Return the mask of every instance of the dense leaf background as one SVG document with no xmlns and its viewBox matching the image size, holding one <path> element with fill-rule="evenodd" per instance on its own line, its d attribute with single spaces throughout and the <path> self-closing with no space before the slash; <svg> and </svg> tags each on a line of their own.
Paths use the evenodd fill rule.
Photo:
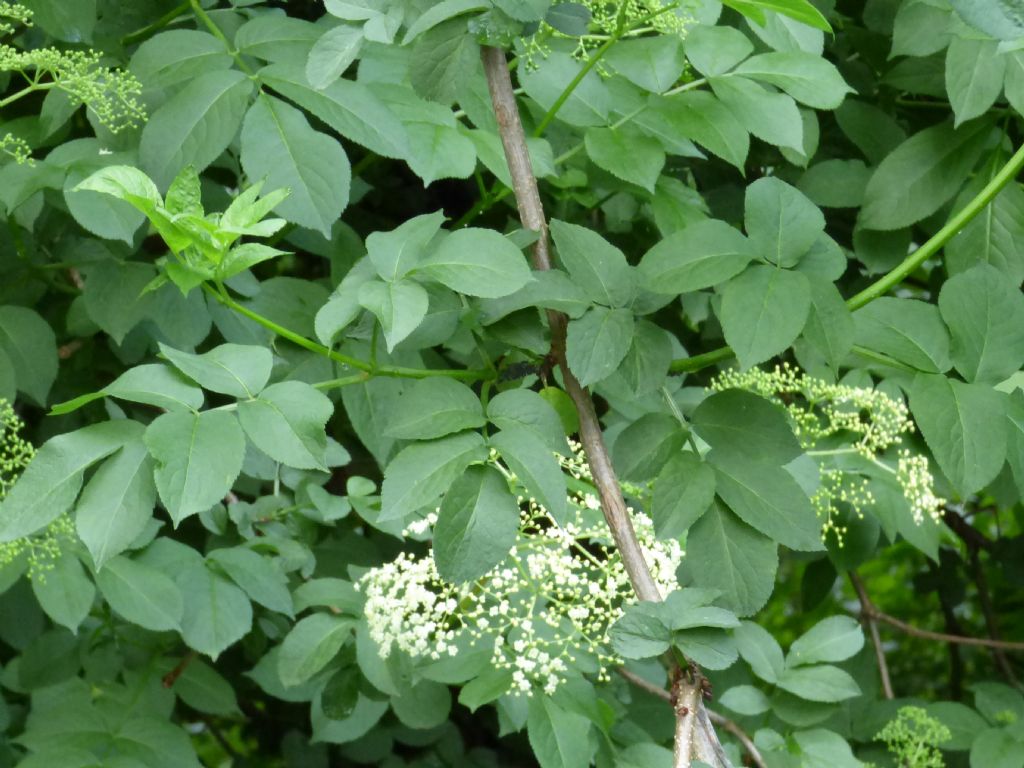
<svg viewBox="0 0 1024 768">
<path fill-rule="evenodd" d="M 700 0 L 617 3 L 534 0 L 213 0 L 25 0 L 33 25 L 12 21 L 0 58 L 0 398 L 12 403 L 37 454 L 24 473 L 0 452 L 0 767 L 185 766 L 671 766 L 673 715 L 668 704 L 621 678 L 576 677 L 552 695 L 512 696 L 509 676 L 470 654 L 428 666 L 376 652 L 355 585 L 367 569 L 429 545 L 405 526 L 437 509 L 433 555 L 443 578 L 470 582 L 489 572 L 515 544 L 520 493 L 543 504 L 557 524 L 570 519 L 569 493 L 594 490 L 558 464 L 579 424 L 552 363 L 548 309 L 567 315 L 566 361 L 596 402 L 612 459 L 631 503 L 650 514 L 657 536 L 685 545 L 680 585 L 665 604 L 630 604 L 608 640 L 630 672 L 662 686 L 657 656 L 671 647 L 705 668 L 715 691 L 709 706 L 750 737 L 768 767 L 902 765 L 876 736 L 904 704 L 918 704 L 951 731 L 940 752 L 946 766 L 1024 767 L 1024 516 L 1024 193 L 1017 181 L 1024 100 L 1024 18 L 1013 3 L 948 0 Z M 917 428 L 901 446 L 929 460 L 945 520 L 916 523 L 898 487 L 880 474 L 864 514 L 840 503 L 844 542 L 823 530 L 811 498 L 822 481 L 780 407 L 745 389 L 707 390 L 717 372 L 786 362 L 823 381 L 876 389 L 907 405 Z M 522 228 L 479 54 L 481 44 L 507 48 L 557 259 L 552 272 L 533 271 L 527 256 L 538 234 Z M 719 729 L 734 764 L 754 764 L 749 747 Z M 881 655 L 894 692 L 880 685 Z M 0 434 L 13 452 L 9 419 Z"/>
</svg>

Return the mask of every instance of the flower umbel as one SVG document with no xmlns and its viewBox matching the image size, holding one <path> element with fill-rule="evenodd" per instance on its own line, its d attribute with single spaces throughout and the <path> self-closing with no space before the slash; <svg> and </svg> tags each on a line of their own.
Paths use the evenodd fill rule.
<svg viewBox="0 0 1024 768">
<path fill-rule="evenodd" d="M 570 496 L 572 518 L 561 527 L 534 499 L 522 499 L 521 523 L 516 542 L 504 561 L 475 582 L 452 584 L 440 579 L 431 553 L 421 558 L 403 552 L 394 560 L 368 572 L 359 583 L 367 596 L 365 612 L 371 636 L 383 657 L 397 650 L 415 658 L 433 660 L 455 655 L 467 645 L 492 649 L 491 665 L 508 672 L 511 691 L 531 695 L 536 689 L 551 695 L 571 674 L 593 674 L 603 680 L 608 678 L 608 668 L 621 662 L 610 649 L 607 633 L 627 602 L 634 599 L 630 582 L 601 516 L 585 496 Z M 677 587 L 675 572 L 684 553 L 677 541 L 657 541 L 650 518 L 636 511 L 633 517 L 639 539 L 660 589 L 667 594 Z M 425 525 L 432 525 L 437 516 L 430 515 Z"/>
</svg>

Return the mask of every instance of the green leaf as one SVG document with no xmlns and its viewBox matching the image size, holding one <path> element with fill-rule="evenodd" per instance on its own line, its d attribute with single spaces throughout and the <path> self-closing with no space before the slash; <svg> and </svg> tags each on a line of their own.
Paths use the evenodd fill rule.
<svg viewBox="0 0 1024 768">
<path fill-rule="evenodd" d="M 648 109 L 666 120 L 675 132 L 700 144 L 711 152 L 742 171 L 749 149 L 749 133 L 737 121 L 731 111 L 712 94 L 701 91 L 689 91 L 670 97 L 652 97 Z"/>
<path fill-rule="evenodd" d="M 531 429 L 509 425 L 490 438 L 490 442 L 529 492 L 548 512 L 556 522 L 563 525 L 567 521 L 566 496 L 566 479 L 553 453 L 538 433 Z"/>
<path fill-rule="evenodd" d="M 843 701 L 861 695 L 861 690 L 854 679 L 842 669 L 829 665 L 816 665 L 803 667 L 787 668 L 777 680 L 778 687 L 806 700 L 826 703 Z"/>
<path fill-rule="evenodd" d="M 144 444 L 138 440 L 128 443 L 103 463 L 85 486 L 75 512 L 76 528 L 79 537 L 91 555 L 96 569 L 100 570 L 108 560 L 126 550 L 143 531 L 151 519 L 156 497 L 156 489 L 153 477 L 153 463 Z"/>
<path fill-rule="evenodd" d="M 578 76 L 583 64 L 564 51 L 553 51 L 537 63 L 537 67 L 519 73 L 519 80 L 526 93 L 546 111 L 552 108 L 563 92 L 567 83 L 572 82 Z M 557 119 L 573 126 L 586 127 L 607 125 L 609 112 L 612 106 L 612 97 L 601 77 L 593 71 L 588 71 L 557 112 Z"/>
<path fill-rule="evenodd" d="M 367 255 L 382 280 L 393 282 L 400 280 L 421 262 L 427 246 L 441 230 L 444 219 L 443 211 L 412 217 L 390 232 L 374 232 L 366 238 Z"/>
<path fill-rule="evenodd" d="M 807 0 L 724 0 L 723 4 L 736 10 L 760 24 L 765 22 L 765 11 L 773 11 L 807 25 L 830 33 L 833 29 L 819 10 Z"/>
<path fill-rule="evenodd" d="M 509 491 L 508 483 L 496 469 L 484 466 L 473 466 L 454 482 L 442 501 L 433 534 L 433 553 L 439 575 L 448 582 L 461 583 L 472 581 L 481 577 L 505 559 L 515 542 L 519 524 L 519 506 Z"/>
<path fill-rule="evenodd" d="M 350 618 L 333 616 L 326 613 L 315 613 L 300 620 L 284 638 L 278 658 L 278 672 L 282 683 L 287 686 L 297 686 L 310 679 L 330 662 L 353 633 L 354 621 Z"/>
<path fill-rule="evenodd" d="M 96 592 L 93 582 L 87 575 L 79 559 L 69 552 L 63 550 L 54 560 L 51 567 L 46 570 L 44 574 L 32 579 L 32 589 L 43 610 L 54 622 L 63 626 L 76 633 L 78 628 L 88 615 L 93 604 Z"/>
<path fill-rule="evenodd" d="M 907 226 L 931 215 L 955 195 L 983 152 L 991 131 L 991 124 L 985 120 L 979 120 L 955 130 L 948 122 L 924 129 L 902 143 L 879 164 L 868 183 L 865 193 L 865 201 L 858 220 L 860 226 L 867 229 L 892 230 Z"/>
<path fill-rule="evenodd" d="M 948 242 L 944 251 L 945 263 L 950 273 L 954 274 L 968 270 L 977 263 L 988 263 L 1000 270 L 1012 284 L 1019 285 L 1024 279 L 1024 191 L 1019 184 L 1008 184 L 999 193 L 974 219 L 966 225 Z M 972 191 L 970 184 L 964 191 Z"/>
<path fill-rule="evenodd" d="M 245 593 L 225 577 L 212 573 L 202 561 L 189 564 L 175 579 L 185 597 L 184 611 L 181 621 L 181 634 L 186 644 L 194 650 L 216 659 L 221 653 L 248 633 L 252 624 L 252 610 L 250 602 Z"/>
<path fill-rule="evenodd" d="M 672 339 L 668 332 L 651 322 L 642 319 L 636 321 L 634 334 L 630 348 L 619 369 L 626 383 L 635 394 L 641 395 L 656 391 L 665 383 L 673 357 Z"/>
<path fill-rule="evenodd" d="M 665 610 L 662 604 L 644 601 L 627 605 L 621 617 L 617 619 L 609 631 L 609 638 L 616 654 L 628 659 L 643 659 L 659 656 L 670 647 L 672 632 L 663 620 Z"/>
<path fill-rule="evenodd" d="M 235 693 L 230 682 L 215 670 L 200 659 L 194 657 L 173 683 L 172 689 L 187 705 L 203 713 L 221 716 L 238 716 L 240 711 Z"/>
<path fill-rule="evenodd" d="M 743 390 L 729 389 L 711 395 L 702 401 L 691 416 L 692 424 L 702 439 L 714 449 L 716 456 L 725 455 L 739 459 L 783 466 L 803 453 L 786 414 L 781 407 L 756 394 Z"/>
<path fill-rule="evenodd" d="M 358 302 L 376 316 L 381 324 L 389 352 L 417 328 L 426 316 L 429 306 L 429 295 L 421 285 L 410 279 L 403 279 L 396 282 L 385 282 L 374 280 L 363 283 L 358 289 Z"/>
<path fill-rule="evenodd" d="M 687 659 L 691 659 L 703 668 L 714 670 L 723 670 L 731 666 L 737 659 L 737 652 L 734 639 L 721 629 L 709 628 L 695 628 L 674 632 L 673 643 L 684 655 Z"/>
<path fill-rule="evenodd" d="M 97 584 L 104 598 L 112 608 L 132 623 L 153 631 L 161 631 L 177 629 L 182 618 L 184 602 L 181 590 L 171 579 L 159 571 L 123 556 L 119 555 L 110 559 L 96 575 Z"/>
<path fill-rule="evenodd" d="M 745 199 L 745 228 L 751 241 L 765 258 L 779 266 L 794 267 L 824 231 L 825 223 L 823 214 L 810 200 L 797 189 L 774 177 L 766 177 L 756 181 L 747 188 Z"/>
<path fill-rule="evenodd" d="M 276 461 L 294 468 L 327 470 L 326 459 L 327 439 L 324 427 L 333 414 L 334 408 L 328 397 L 310 385 L 300 381 L 286 381 L 268 386 L 255 399 L 238 401 L 238 419 L 247 436 L 254 445 Z"/>
<path fill-rule="evenodd" d="M 981 732 L 974 741 L 970 750 L 970 762 L 971 768 L 1020 768 L 1024 763 L 1024 754 L 1021 750 L 1021 742 L 1004 729 L 990 728 Z"/>
<path fill-rule="evenodd" d="M 431 680 L 421 680 L 411 687 L 403 690 L 399 696 L 392 697 L 391 702 L 392 709 L 399 721 L 406 727 L 422 730 L 439 728 L 448 719 L 451 709 L 451 696 L 448 686 Z"/>
<path fill-rule="evenodd" d="M 750 716 L 760 715 L 770 710 L 770 703 L 766 695 L 760 690 L 750 685 L 735 685 L 726 690 L 719 700 L 723 706 L 739 714 Z"/>
<path fill-rule="evenodd" d="M 91 465 L 137 438 L 141 433 L 143 426 L 129 419 L 98 423 L 53 437 L 37 450 L 31 462 L 0 504 L 0 542 L 14 541 L 40 530 L 69 509 L 75 500 L 81 487 L 84 473 Z"/>
<path fill-rule="evenodd" d="M 58 364 L 56 338 L 49 324 L 34 310 L 18 306 L 1 306 L 0 311 L 0 352 L 5 353 L 13 367 L 13 371 L 18 390 L 25 393 L 39 404 L 44 405 L 57 374 Z"/>
<path fill-rule="evenodd" d="M 653 194 L 656 182 L 665 163 L 665 153 L 658 141 L 630 128 L 606 128 L 594 127 L 587 130 L 585 136 L 585 146 L 589 157 L 596 165 L 622 180 L 646 189 Z"/>
<path fill-rule="evenodd" d="M 617 72 L 631 82 L 643 89 L 655 93 L 660 93 L 672 87 L 682 75 L 685 65 L 681 42 L 679 36 L 667 35 L 621 40 L 611 47 L 605 57 L 605 61 Z"/>
<path fill-rule="evenodd" d="M 592 16 L 590 9 L 581 3 L 571 2 L 559 2 L 550 7 L 545 16 L 545 22 L 558 31 L 571 36 L 578 37 L 587 33 Z"/>
<path fill-rule="evenodd" d="M 487 403 L 487 419 L 501 430 L 513 427 L 534 430 L 553 452 L 565 454 L 567 450 L 566 433 L 558 413 L 550 402 L 542 395 L 528 389 L 511 389 L 499 393 Z"/>
<path fill-rule="evenodd" d="M 550 223 L 552 237 L 558 251 L 558 256 L 573 280 L 592 301 L 611 307 L 622 307 L 629 303 L 634 295 L 633 279 L 630 268 L 623 253 L 595 232 L 582 226 L 554 219 Z"/>
<path fill-rule="evenodd" d="M 864 636 L 860 624 L 853 618 L 846 616 L 832 616 L 819 622 L 793 642 L 786 660 L 786 664 L 788 668 L 821 662 L 837 662 L 846 660 L 859 652 L 864 644 Z"/>
<path fill-rule="evenodd" d="M 712 77 L 710 81 L 715 94 L 749 132 L 762 140 L 779 147 L 786 147 L 802 153 L 803 149 L 803 121 L 795 101 L 789 95 L 773 92 L 744 76 Z"/>
<path fill-rule="evenodd" d="M 431 254 L 422 260 L 416 269 L 417 273 L 434 279 L 459 293 L 487 298 L 496 298 L 511 294 L 526 285 L 531 279 L 530 269 L 520 249 L 507 238 L 494 230 L 467 227 L 450 233 Z"/>
<path fill-rule="evenodd" d="M 634 329 L 634 317 L 629 309 L 613 309 L 597 306 L 591 309 L 580 318 L 571 320 L 568 325 L 566 354 L 568 365 L 583 387 L 604 380 L 617 369 L 631 346 Z"/>
<path fill-rule="evenodd" d="M 246 174 L 253 179 L 263 179 L 271 189 L 286 188 L 291 194 L 274 208 L 281 217 L 298 225 L 315 229 L 329 237 L 332 226 L 348 204 L 351 173 L 348 159 L 342 147 L 334 138 L 314 130 L 300 111 L 277 99 L 264 95 L 256 100 L 246 113 L 241 134 L 241 162 Z"/>
<path fill-rule="evenodd" d="M 402 40 L 402 45 L 407 45 L 428 30 L 447 20 L 464 14 L 487 9 L 488 5 L 480 0 L 443 0 L 428 9 L 419 16 L 414 23 L 410 25 Z"/>
<path fill-rule="evenodd" d="M 142 133 L 139 146 L 139 157 L 143 168 L 161 188 L 166 188 L 181 168 L 191 163 L 199 173 L 212 163 L 234 139 L 243 119 L 254 83 L 236 70 L 223 70 L 204 73 L 195 78 L 150 116 Z"/>
<path fill-rule="evenodd" d="M 223 344 L 202 355 L 198 355 L 174 349 L 164 344 L 159 344 L 161 354 L 180 371 L 205 389 L 239 398 L 252 398 L 260 393 L 269 379 L 273 362 L 271 351 L 264 347 L 251 345 Z"/>
<path fill-rule="evenodd" d="M 409 166 L 423 181 L 424 185 L 428 186 L 438 179 L 453 178 L 467 178 L 472 175 L 476 167 L 477 151 L 473 141 L 453 127 L 425 122 L 409 122 L 405 124 L 410 146 Z"/>
<path fill-rule="evenodd" d="M 612 447 L 612 459 L 619 477 L 631 482 L 641 483 L 652 479 L 659 473 L 667 461 L 679 452 L 685 442 L 688 432 L 675 417 L 662 413 L 647 413 L 630 424 L 616 437 Z"/>
<path fill-rule="evenodd" d="M 453 379 L 444 377 L 431 377 L 416 382 L 406 389 L 387 417 L 386 435 L 400 439 L 409 440 L 438 438 L 451 433 L 482 426 L 485 422 L 482 405 L 476 394 L 466 385 Z"/>
<path fill-rule="evenodd" d="M 1008 284 L 1005 275 L 993 266 L 982 263 L 963 273 L 953 276 L 942 285 L 938 303 L 942 317 L 950 331 L 952 339 L 950 354 L 955 367 L 969 382 L 998 383 L 1020 369 L 1024 363 L 1024 297 L 1016 287 Z"/>
<path fill-rule="evenodd" d="M 768 631 L 754 622 L 744 621 L 734 632 L 739 653 L 750 666 L 755 675 L 771 684 L 775 684 L 784 673 L 785 667 L 783 652 L 778 643 Z"/>
<path fill-rule="evenodd" d="M 459 693 L 458 701 L 472 712 L 476 712 L 481 706 L 492 702 L 504 694 L 511 688 L 513 680 L 513 672 L 509 669 L 502 669 L 494 667 L 489 667 L 462 687 Z"/>
<path fill-rule="evenodd" d="M 216 549 L 207 554 L 208 561 L 216 564 L 248 595 L 250 599 L 269 609 L 289 616 L 293 616 L 293 603 L 286 576 L 274 562 L 242 546 L 228 548 Z"/>
<path fill-rule="evenodd" d="M 806 322 L 810 308 L 810 288 L 808 278 L 801 273 L 756 264 L 728 283 L 722 291 L 720 318 L 726 340 L 736 353 L 741 365 L 745 369 L 764 361 L 786 350 L 800 334 Z"/>
<path fill-rule="evenodd" d="M 714 504 L 692 525 L 687 536 L 687 554 L 680 571 L 681 582 L 704 588 L 717 590 L 721 593 L 720 604 L 740 616 L 750 615 L 761 608 L 773 591 L 778 561 L 776 543 L 748 526 L 721 505 Z"/>
<path fill-rule="evenodd" d="M 315 115 L 343 136 L 385 157 L 403 159 L 409 154 L 407 137 L 400 121 L 364 84 L 344 79 L 337 79 L 325 88 L 318 90 L 309 86 L 302 66 L 275 64 L 260 70 L 261 82 Z"/>
<path fill-rule="evenodd" d="M 711 507 L 715 494 L 715 475 L 713 469 L 694 452 L 684 450 L 669 460 L 655 480 L 651 510 L 657 536 L 662 539 L 679 538 Z"/>
<path fill-rule="evenodd" d="M 235 34 L 234 44 L 238 51 L 267 60 L 276 61 L 305 60 L 312 46 L 319 37 L 320 29 L 310 22 L 284 15 L 263 14 L 254 17 L 239 28 Z"/>
<path fill-rule="evenodd" d="M 70 5 L 54 0 L 30 0 L 24 5 L 31 9 L 33 22 L 55 38 L 70 43 L 91 43 L 97 20 L 97 3 L 93 0 L 86 0 Z"/>
<path fill-rule="evenodd" d="M 849 160 L 831 159 L 816 163 L 800 177 L 797 187 L 818 206 L 836 208 L 858 208 L 863 202 L 864 194 L 871 172 L 861 160 Z"/>
<path fill-rule="evenodd" d="M 853 314 L 857 343 L 894 358 L 919 370 L 932 373 L 940 373 L 949 369 L 951 365 L 949 354 L 949 335 L 942 321 L 937 307 L 919 300 L 881 297 Z"/>
<path fill-rule="evenodd" d="M 191 29 L 174 29 L 161 32 L 142 42 L 131 57 L 129 68 L 146 90 L 163 88 L 193 79 L 203 73 L 231 67 L 232 60 L 224 45 L 208 32 Z"/>
<path fill-rule="evenodd" d="M 529 699 L 529 713 L 527 723 L 527 732 L 530 745 L 541 768 L 586 768 L 590 763 L 590 751 L 589 742 L 590 722 L 581 714 L 559 707 L 548 696 L 535 696 Z"/>
<path fill-rule="evenodd" d="M 710 219 L 692 224 L 666 237 L 650 249 L 641 259 L 639 270 L 645 288 L 655 293 L 672 295 L 708 288 L 728 280 L 741 272 L 755 255 L 752 245 L 742 233 L 722 221 Z"/>
<path fill-rule="evenodd" d="M 994 724 L 1017 722 L 1024 719 L 1024 696 L 1017 690 L 1005 684 L 997 682 L 979 682 L 969 686 L 975 695 L 975 705 L 978 711 Z"/>
<path fill-rule="evenodd" d="M 841 104 L 846 94 L 852 91 L 833 64 L 817 55 L 801 51 L 787 52 L 773 52 L 756 55 L 742 62 L 734 71 L 738 74 L 776 86 L 800 102 L 816 109 L 833 110 Z"/>
<path fill-rule="evenodd" d="M 807 322 L 803 331 L 803 336 L 836 371 L 853 346 L 855 335 L 855 323 L 853 317 L 834 284 L 828 281 L 813 276 L 810 280 L 811 295 L 811 307 Z"/>
<path fill-rule="evenodd" d="M 482 436 L 474 432 L 463 432 L 436 440 L 415 443 L 404 448 L 390 463 L 385 471 L 382 489 L 382 511 L 378 521 L 384 521 L 402 518 L 413 511 L 429 504 L 446 491 L 453 481 L 472 463 L 484 460 L 487 454 Z"/>
<path fill-rule="evenodd" d="M 418 38 L 413 45 L 412 57 L 418 64 L 409 71 L 412 87 L 424 98 L 447 105 L 454 101 L 460 84 L 479 64 L 479 46 L 473 34 L 469 32 L 466 19 L 454 18 L 439 24 Z"/>
<path fill-rule="evenodd" d="M 993 480 L 1000 470 L 1006 457 L 1005 395 L 981 384 L 967 384 L 942 376 L 921 373 L 916 377 L 910 391 L 910 407 L 919 428 L 940 467 L 956 489 L 964 496 L 979 490 Z"/>
<path fill-rule="evenodd" d="M 307 81 L 315 88 L 324 88 L 340 77 L 357 58 L 361 49 L 364 38 L 362 28 L 343 24 L 328 30 L 317 40 L 310 51 L 305 70 Z"/>
<path fill-rule="evenodd" d="M 990 109 L 1002 91 L 1007 59 L 997 53 L 998 44 L 994 41 L 953 36 L 950 41 L 945 60 L 945 72 L 946 88 L 955 117 L 954 126 L 958 126 L 966 121 L 984 114 Z"/>
<path fill-rule="evenodd" d="M 208 411 L 200 413 L 178 412 L 162 414 L 146 428 L 144 439 L 150 453 L 156 461 L 155 479 L 160 498 L 176 526 L 190 515 L 206 510 L 225 497 L 241 470 L 245 452 L 245 439 L 235 414 L 223 411 Z"/>
<path fill-rule="evenodd" d="M 707 457 L 716 471 L 716 492 L 742 520 L 780 544 L 799 551 L 817 551 L 823 549 L 821 534 L 821 523 L 805 492 L 786 470 L 776 465 L 761 462 L 730 453 L 720 453 L 716 450 Z"/>
<path fill-rule="evenodd" d="M 749 38 L 738 29 L 727 26 L 713 26 L 701 24 L 688 30 L 685 42 L 685 52 L 687 58 L 696 70 L 706 77 L 721 75 L 729 71 L 753 52 L 754 47 Z"/>
</svg>

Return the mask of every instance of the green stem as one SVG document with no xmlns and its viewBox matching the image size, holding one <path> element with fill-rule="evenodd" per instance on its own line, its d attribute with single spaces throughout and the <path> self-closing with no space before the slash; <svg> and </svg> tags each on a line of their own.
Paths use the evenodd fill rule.
<svg viewBox="0 0 1024 768">
<path fill-rule="evenodd" d="M 945 225 L 894 269 L 848 300 L 847 305 L 849 309 L 856 310 L 883 295 L 900 283 L 940 249 L 967 224 L 977 216 L 1009 182 L 1013 180 L 1024 165 L 1024 143 L 1001 169 L 971 201 Z"/>
<path fill-rule="evenodd" d="M 5 107 L 14 102 L 34 92 L 40 91 L 49 90 L 57 86 L 57 82 L 46 82 L 48 83 L 37 84 L 35 83 L 3 99 L 0 99 L 0 108 Z"/>
<path fill-rule="evenodd" d="M 1024 143 L 973 199 L 938 231 L 898 265 L 866 288 L 846 301 L 847 308 L 854 311 L 881 297 L 905 280 L 929 258 L 938 252 L 953 237 L 982 211 L 1006 185 L 1014 179 L 1024 165 Z M 730 347 L 725 346 L 710 352 L 688 358 L 673 360 L 669 370 L 674 373 L 694 372 L 732 357 L 734 353 Z M 853 352 L 892 367 L 911 372 L 916 370 L 892 358 L 860 346 L 854 346 Z"/>
<path fill-rule="evenodd" d="M 563 90 L 536 127 L 533 133 L 535 137 L 541 136 L 579 84 L 585 77 L 597 64 L 606 52 L 620 39 L 621 31 L 617 31 L 593 53 L 576 75 Z M 622 8 L 627 7 L 627 2 L 622 2 Z"/>
<path fill-rule="evenodd" d="M 353 384 L 360 383 L 369 379 L 370 375 L 364 371 L 356 374 L 315 383 L 313 386 L 321 391 L 340 388 Z"/>
<path fill-rule="evenodd" d="M 851 351 L 856 354 L 874 361 L 883 365 L 895 368 L 911 373 L 917 373 L 917 369 L 891 357 L 884 354 L 859 345 L 854 345 Z"/>
<path fill-rule="evenodd" d="M 203 8 L 199 0 L 190 0 L 190 5 L 195 15 L 213 36 L 220 40 L 241 70 L 251 77 L 255 77 L 255 73 L 244 60 L 222 31 Z"/>
<path fill-rule="evenodd" d="M 382 377 L 420 379 L 434 377 L 446 377 L 471 382 L 494 379 L 497 375 L 494 371 L 475 369 L 422 369 L 390 365 L 378 366 L 336 351 L 302 336 L 257 313 L 232 299 L 222 287 L 220 291 L 203 282 L 203 290 L 226 307 L 250 319 L 279 336 L 303 348 L 342 364 L 363 372 L 360 376 L 364 379 L 377 376 Z M 342 386 L 356 381 L 347 381 L 348 376 L 334 381 L 336 386 Z"/>
</svg>

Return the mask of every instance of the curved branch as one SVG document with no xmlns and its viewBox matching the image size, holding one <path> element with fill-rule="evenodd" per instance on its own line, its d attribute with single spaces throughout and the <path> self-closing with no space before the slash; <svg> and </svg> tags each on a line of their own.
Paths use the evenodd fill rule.
<svg viewBox="0 0 1024 768">
<path fill-rule="evenodd" d="M 868 627 L 880 674 L 882 688 L 885 698 L 891 700 L 895 697 L 887 664 L 887 660 L 878 629 L 877 620 L 868 614 L 873 607 L 862 582 L 852 570 L 849 574 L 850 580 L 857 594 L 861 607 L 863 621 Z"/>
</svg>

